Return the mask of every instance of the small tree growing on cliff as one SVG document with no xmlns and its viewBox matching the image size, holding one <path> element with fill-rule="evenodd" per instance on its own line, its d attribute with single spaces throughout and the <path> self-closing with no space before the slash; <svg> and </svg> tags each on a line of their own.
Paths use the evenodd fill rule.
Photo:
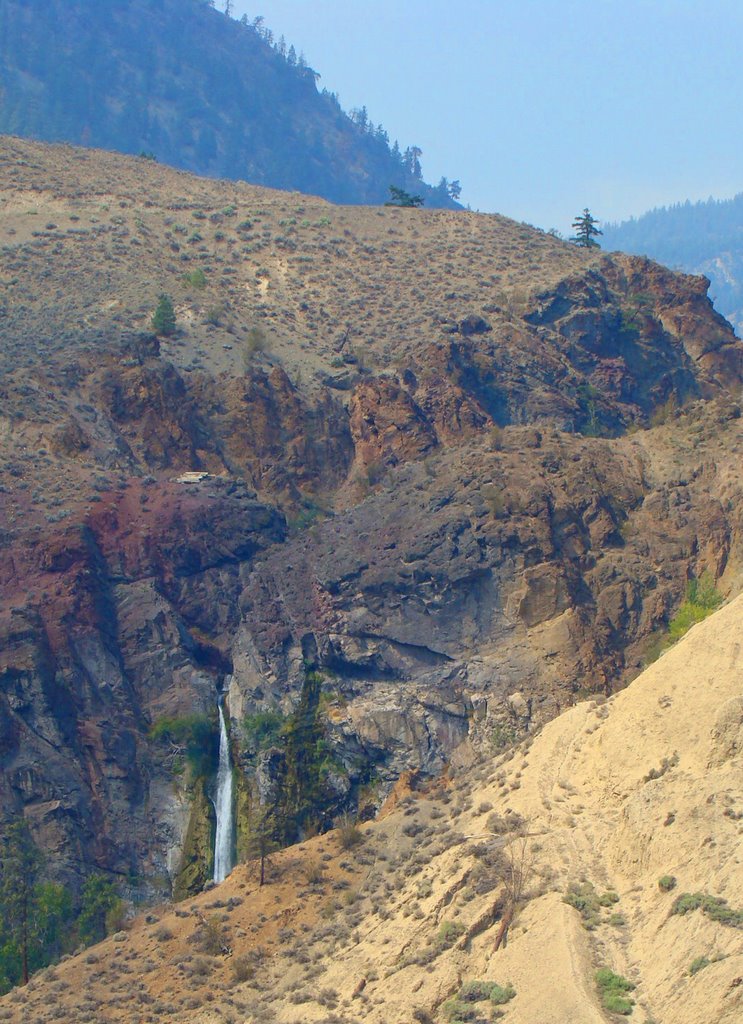
<svg viewBox="0 0 743 1024">
<path fill-rule="evenodd" d="M 576 233 L 570 240 L 578 246 L 590 248 L 600 247 L 595 237 L 604 233 L 597 228 L 598 220 L 593 217 L 587 208 L 584 209 L 583 213 L 575 218 L 572 225 Z"/>
<path fill-rule="evenodd" d="M 160 295 L 157 307 L 153 315 L 151 323 L 153 331 L 158 335 L 165 336 L 172 336 L 176 330 L 176 320 L 174 308 L 171 298 L 164 293 Z"/>
</svg>

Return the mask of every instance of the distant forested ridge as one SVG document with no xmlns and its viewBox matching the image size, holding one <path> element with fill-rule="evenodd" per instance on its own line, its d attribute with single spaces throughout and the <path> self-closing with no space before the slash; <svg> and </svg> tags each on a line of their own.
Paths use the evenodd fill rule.
<svg viewBox="0 0 743 1024">
<path fill-rule="evenodd" d="M 648 256 L 671 267 L 708 276 L 711 281 L 710 295 L 714 300 L 716 308 L 732 322 L 740 335 L 743 324 L 743 192 L 728 200 L 709 200 L 695 203 L 689 202 L 655 209 L 639 217 L 617 224 L 603 224 L 605 248 Z"/>
<path fill-rule="evenodd" d="M 391 184 L 424 197 L 428 206 L 458 207 L 459 184 L 442 179 L 435 188 L 423 182 L 419 147 L 391 144 L 385 129 L 370 120 L 365 108 L 345 114 L 336 95 L 317 88 L 319 76 L 283 37 L 276 40 L 261 18 L 235 20 L 204 0 L 0 0 L 0 132 L 46 141 L 61 141 L 157 157 L 159 161 L 203 174 L 314 194 L 342 203 L 383 203 Z"/>
</svg>

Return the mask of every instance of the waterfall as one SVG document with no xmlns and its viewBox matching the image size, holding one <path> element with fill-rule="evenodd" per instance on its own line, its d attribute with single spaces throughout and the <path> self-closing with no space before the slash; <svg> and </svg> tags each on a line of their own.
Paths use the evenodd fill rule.
<svg viewBox="0 0 743 1024">
<path fill-rule="evenodd" d="M 216 815 L 216 827 L 214 857 L 214 881 L 218 883 L 224 880 L 233 867 L 232 854 L 233 820 L 233 779 L 227 730 L 221 700 L 218 706 L 220 727 L 219 754 L 216 795 L 214 803 Z"/>
</svg>

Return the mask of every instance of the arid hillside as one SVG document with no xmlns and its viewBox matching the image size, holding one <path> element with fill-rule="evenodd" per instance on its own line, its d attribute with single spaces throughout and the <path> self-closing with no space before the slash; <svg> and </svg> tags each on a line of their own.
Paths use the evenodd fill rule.
<svg viewBox="0 0 743 1024">
<path fill-rule="evenodd" d="M 690 582 L 706 573 L 724 595 L 738 592 L 743 581 L 740 402 L 743 346 L 706 298 L 707 283 L 637 258 L 582 250 L 502 217 L 452 211 L 339 207 L 307 196 L 191 177 L 141 159 L 0 138 L 0 757 L 0 817 L 24 815 L 61 876 L 76 887 L 91 870 L 105 870 L 132 897 L 198 892 L 211 873 L 211 774 L 186 771 L 164 724 L 206 715 L 215 728 L 217 692 L 226 689 L 238 783 L 238 850 L 243 850 L 256 804 L 279 799 L 286 777 L 306 780 L 282 812 L 285 841 L 328 828 L 343 810 L 372 817 L 403 771 L 434 777 L 465 749 L 501 750 L 588 694 L 610 695 L 635 676 L 660 641 Z M 279 742 L 298 707 L 312 719 L 312 756 Z M 151 318 L 162 294 L 173 299 L 175 329 L 155 334 Z"/>
<path fill-rule="evenodd" d="M 743 1014 L 743 793 L 740 768 L 743 747 L 742 648 L 743 598 L 738 598 L 692 631 L 619 695 L 581 702 L 503 755 L 484 757 L 428 787 L 401 781 L 379 820 L 355 830 L 347 827 L 276 854 L 261 889 L 256 862 L 238 867 L 223 884 L 183 904 L 155 909 L 103 943 L 40 974 L 29 986 L 0 1000 L 0 1019 L 15 1024 L 118 1022 L 214 1024 L 246 1022 L 399 1024 L 505 1020 L 511 1024 L 598 1024 L 630 1013 L 633 1021 L 661 1024 L 734 1024 Z"/>
</svg>

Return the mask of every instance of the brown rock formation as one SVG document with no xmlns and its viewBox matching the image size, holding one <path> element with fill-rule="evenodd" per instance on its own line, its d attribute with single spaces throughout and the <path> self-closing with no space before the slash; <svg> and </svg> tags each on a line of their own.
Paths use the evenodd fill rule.
<svg viewBox="0 0 743 1024">
<path fill-rule="evenodd" d="M 218 685 L 229 684 L 233 716 L 296 705 L 309 664 L 326 673 L 322 725 L 331 754 L 332 807 L 379 804 L 402 770 L 434 772 L 472 746 L 504 741 L 551 718 L 582 691 L 613 692 L 637 672 L 646 650 L 681 599 L 688 578 L 707 569 L 730 591 L 743 580 L 739 396 L 743 375 L 743 347 L 706 298 L 706 284 L 635 258 L 584 252 L 503 218 L 444 212 L 337 208 L 313 199 L 197 179 L 117 156 L 1 139 L 0 238 L 7 295 L 0 318 L 0 756 L 0 817 L 24 813 L 67 874 L 107 869 L 165 891 L 178 866 L 192 799 L 164 749 L 147 735 L 158 717 L 211 712 Z M 171 339 L 151 335 L 151 310 L 163 290 L 174 298 L 178 331 Z"/>
</svg>

